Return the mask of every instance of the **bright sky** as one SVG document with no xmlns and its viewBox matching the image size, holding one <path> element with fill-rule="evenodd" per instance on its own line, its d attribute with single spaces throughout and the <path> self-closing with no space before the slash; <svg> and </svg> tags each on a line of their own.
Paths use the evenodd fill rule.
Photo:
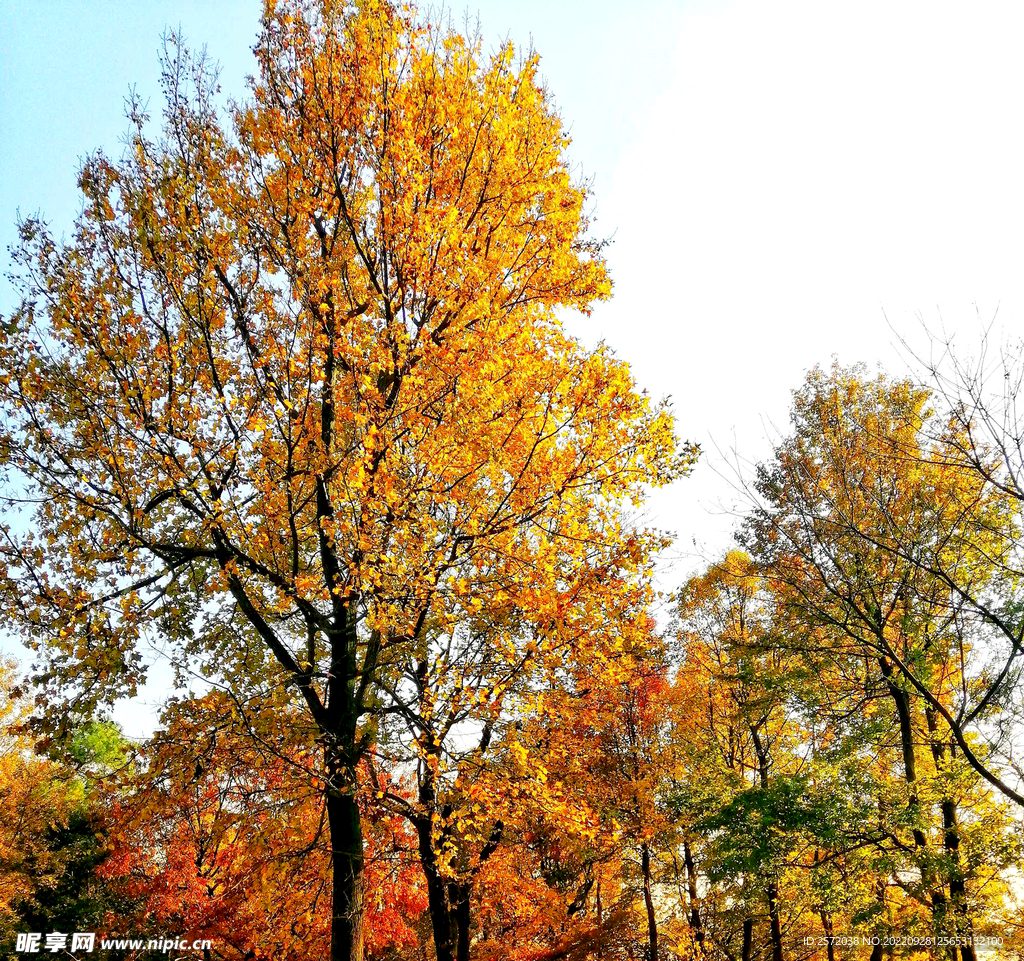
<svg viewBox="0 0 1024 961">
<path fill-rule="evenodd" d="M 997 310 L 1002 330 L 1024 334 L 1024 5 L 1013 2 L 914 0 L 693 0 L 469 0 L 488 41 L 536 45 L 544 74 L 573 135 L 573 159 L 593 182 L 598 234 L 615 236 L 608 255 L 616 286 L 614 300 L 571 328 L 589 341 L 602 336 L 628 361 L 651 394 L 673 396 L 680 434 L 701 443 L 709 453 L 694 475 L 652 498 L 650 518 L 680 536 L 663 581 L 671 587 L 694 566 L 694 539 L 705 554 L 725 548 L 732 521 L 714 508 L 730 491 L 715 470 L 717 444 L 753 460 L 767 455 L 766 425 L 785 426 L 790 392 L 815 363 L 862 361 L 902 372 L 891 326 L 924 347 L 917 316 L 935 331 L 943 324 L 968 351 Z M 58 232 L 68 229 L 78 206 L 74 177 L 79 158 L 99 146 L 116 155 L 124 131 L 123 100 L 133 83 L 159 107 L 157 52 L 161 31 L 171 25 L 221 63 L 224 92 L 242 96 L 260 7 L 258 0 L 46 0 L 34 3 L 0 0 L 0 244 L 12 242 L 15 213 L 42 212 Z M 0 312 L 11 308 L 11 291 L 0 285 Z M 465 7 L 452 5 L 458 23 Z"/>
</svg>

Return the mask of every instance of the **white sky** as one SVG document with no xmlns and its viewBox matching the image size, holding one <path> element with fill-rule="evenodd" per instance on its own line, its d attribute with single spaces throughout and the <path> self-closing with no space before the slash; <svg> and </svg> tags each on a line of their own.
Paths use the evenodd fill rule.
<svg viewBox="0 0 1024 961">
<path fill-rule="evenodd" d="M 598 234 L 615 234 L 609 256 L 616 287 L 614 300 L 572 328 L 588 340 L 605 337 L 653 394 L 673 396 L 680 433 L 708 450 L 694 476 L 652 498 L 650 519 L 680 535 L 664 584 L 673 586 L 693 564 L 693 539 L 714 553 L 727 545 L 731 520 L 712 509 L 729 491 L 714 471 L 715 443 L 753 459 L 766 456 L 765 423 L 785 425 L 790 393 L 814 363 L 883 363 L 892 372 L 902 371 L 885 314 L 895 328 L 923 346 L 916 315 L 937 330 L 941 319 L 968 351 L 998 307 L 1002 330 L 1024 335 L 1024 6 L 1016 3 L 794 0 L 720 2 L 493 0 L 478 3 L 485 38 L 536 44 L 548 82 L 573 133 L 573 158 L 593 180 Z M 0 240 L 12 241 L 14 212 L 42 209 L 60 232 L 78 208 L 73 184 L 77 158 L 100 145 L 117 153 L 123 97 L 133 82 L 156 103 L 156 52 L 160 31 L 170 23 L 224 64 L 224 91 L 240 95 L 258 15 L 257 0 L 142 2 L 51 0 L 29 6 L 0 0 Z M 144 715 L 129 711 L 125 723 L 145 725 Z M 0 288 L 0 311 L 11 306 L 10 292 Z"/>
<path fill-rule="evenodd" d="M 790 392 L 814 363 L 863 361 L 902 370 L 886 315 L 895 328 L 923 345 L 916 314 L 937 331 L 943 322 L 970 348 L 997 308 L 1004 327 L 1024 334 L 1024 142 L 1021 131 L 1024 79 L 1022 7 L 976 4 L 890 3 L 744 3 L 684 17 L 663 91 L 643 105 L 643 119 L 617 159 L 609 192 L 598 200 L 618 230 L 611 257 L 617 283 L 615 301 L 598 315 L 599 325 L 653 392 L 674 395 L 681 431 L 706 445 L 732 446 L 734 430 L 742 455 L 764 456 L 762 418 L 785 425 Z M 721 484 L 706 462 L 693 478 L 656 500 L 657 516 L 688 540 L 694 536 L 720 545 L 729 519 L 706 513 Z"/>
</svg>

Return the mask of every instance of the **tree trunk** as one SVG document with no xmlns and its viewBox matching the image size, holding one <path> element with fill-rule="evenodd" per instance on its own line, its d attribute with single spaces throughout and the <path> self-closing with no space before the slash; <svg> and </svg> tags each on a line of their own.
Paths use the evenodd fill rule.
<svg viewBox="0 0 1024 961">
<path fill-rule="evenodd" d="M 363 961 L 363 934 L 362 930 L 363 898 L 363 845 L 359 810 L 355 795 L 349 793 L 339 794 L 332 792 L 327 795 L 326 803 L 332 855 L 332 892 L 331 961 Z"/>
<path fill-rule="evenodd" d="M 822 904 L 818 906 L 818 915 L 821 919 L 821 932 L 824 936 L 825 940 L 825 950 L 828 956 L 828 961 L 836 961 L 836 944 L 833 940 L 834 933 L 833 928 L 833 921 L 825 906 Z M 814 848 L 814 866 L 816 870 L 820 860 L 820 854 L 817 848 Z"/>
<path fill-rule="evenodd" d="M 698 952 L 702 952 L 704 941 L 704 933 L 701 922 L 699 907 L 698 894 L 695 864 L 690 844 L 688 840 L 683 841 L 684 862 L 686 873 L 688 899 L 689 903 L 689 921 L 695 942 L 698 947 Z"/>
<path fill-rule="evenodd" d="M 743 929 L 743 935 L 741 961 L 751 961 L 753 945 L 753 925 L 754 923 L 752 918 L 748 918 L 744 920 Z"/>
<path fill-rule="evenodd" d="M 451 915 L 456 931 L 456 961 L 469 961 L 470 949 L 471 907 L 470 902 L 471 886 L 468 882 L 449 885 L 450 895 L 449 899 Z"/>
<path fill-rule="evenodd" d="M 819 904 L 819 914 L 822 924 L 822 928 L 827 950 L 827 957 L 828 961 L 835 961 L 834 931 L 832 917 L 824 904 Z M 814 864 L 816 868 L 820 862 L 820 855 L 818 849 L 815 849 L 814 856 Z"/>
<path fill-rule="evenodd" d="M 437 868 L 436 855 L 433 847 L 431 821 L 429 817 L 424 816 L 416 819 L 414 823 L 417 833 L 420 861 L 426 882 L 428 901 L 435 951 L 436 961 L 455 961 L 456 939 L 446 893 L 446 885 Z"/>
<path fill-rule="evenodd" d="M 773 877 L 768 883 L 767 894 L 773 961 L 783 961 L 783 946 L 780 914 L 778 900 L 778 881 Z"/>
<path fill-rule="evenodd" d="M 950 899 L 953 908 L 954 934 L 959 938 L 971 938 L 973 930 L 972 920 L 968 912 L 966 883 L 959 854 L 960 842 L 956 800 L 944 793 L 940 806 L 942 815 L 944 847 L 949 861 L 949 873 L 948 880 Z M 942 773 L 946 767 L 946 746 L 939 737 L 937 717 L 934 710 L 926 709 L 925 714 L 931 740 L 931 749 L 937 772 Z M 977 961 L 974 945 L 969 943 L 960 946 L 961 961 Z M 955 959 L 956 953 L 955 948 L 952 954 Z"/>
<path fill-rule="evenodd" d="M 946 850 L 951 862 L 949 884 L 950 900 L 954 908 L 956 937 L 968 939 L 966 943 L 960 945 L 961 961 L 977 961 L 977 957 L 973 944 L 973 927 L 968 908 L 966 883 L 959 857 L 959 834 L 956 813 L 956 803 L 951 799 L 944 799 L 941 806 L 942 810 Z"/>
<path fill-rule="evenodd" d="M 826 941 L 827 955 L 828 961 L 835 961 L 835 948 L 833 938 L 833 924 L 831 916 L 823 907 L 820 911 L 823 933 Z"/>
<path fill-rule="evenodd" d="M 899 725 L 906 781 L 910 790 L 908 805 L 917 821 L 920 813 L 920 801 L 916 791 L 916 762 L 909 694 L 891 680 L 892 667 L 883 656 L 879 661 L 891 697 L 895 706 Z M 920 869 L 923 889 L 930 896 L 933 918 L 940 922 L 946 913 L 947 901 L 945 894 L 937 883 L 929 863 L 927 838 L 919 823 L 915 823 L 911 831 L 916 846 L 923 856 Z"/>
<path fill-rule="evenodd" d="M 643 881 L 643 892 L 647 916 L 648 932 L 648 956 L 647 961 L 658 961 L 658 932 L 653 899 L 650 857 L 649 848 L 645 841 L 641 846 L 641 865 Z"/>
<path fill-rule="evenodd" d="M 360 710 L 347 679 L 356 677 L 355 661 L 357 646 L 357 598 L 351 598 L 343 604 L 336 599 L 333 621 L 337 629 L 331 636 L 330 673 L 326 693 L 325 716 L 319 724 L 325 739 L 324 760 L 330 786 L 326 796 L 326 808 L 332 855 L 331 961 L 363 961 L 363 840 L 357 794 L 357 729 Z M 317 515 L 324 517 L 330 514 L 326 488 L 322 481 L 317 481 Z M 333 555 L 324 553 L 324 566 L 337 563 Z"/>
<path fill-rule="evenodd" d="M 891 919 L 887 899 L 887 886 L 885 880 L 878 877 L 875 882 L 875 891 L 880 909 L 879 913 L 880 923 L 873 933 L 879 939 L 877 944 L 873 944 L 870 961 L 881 961 L 883 954 L 883 937 L 889 929 L 888 923 Z"/>
<path fill-rule="evenodd" d="M 781 923 L 778 902 L 778 881 L 774 875 L 768 880 L 766 891 L 767 896 L 773 961 L 783 961 L 783 953 Z M 760 736 L 760 724 L 750 724 L 749 728 L 758 762 L 759 781 L 762 790 L 767 790 L 769 783 L 769 757 L 768 746 L 764 744 Z"/>
</svg>

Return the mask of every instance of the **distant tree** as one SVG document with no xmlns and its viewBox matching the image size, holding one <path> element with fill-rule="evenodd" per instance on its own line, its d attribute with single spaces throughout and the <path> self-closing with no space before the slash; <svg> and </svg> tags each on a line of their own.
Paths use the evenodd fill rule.
<svg viewBox="0 0 1024 961">
<path fill-rule="evenodd" d="M 986 713 L 990 705 L 997 705 L 1001 713 L 998 747 L 1001 752 L 1013 738 L 1005 736 L 1024 710 L 1024 459 L 1024 408 L 1019 398 L 1024 384 L 1024 340 L 996 343 L 987 329 L 972 352 L 950 339 L 931 338 L 928 356 L 918 355 L 904 342 L 907 352 L 917 361 L 920 377 L 941 410 L 928 428 L 932 442 L 948 465 L 972 479 L 965 491 L 984 490 L 989 498 L 1002 498 L 1007 514 L 1000 532 L 982 529 L 967 533 L 999 575 L 981 584 L 943 555 L 917 560 L 956 597 L 969 621 L 987 628 L 990 646 L 997 638 L 996 651 L 989 668 L 988 684 L 977 700 L 958 722 L 966 726 Z M 1014 755 L 1011 749 L 1002 756 L 1024 781 L 1024 758 Z M 971 505 L 965 497 L 960 504 L 965 515 L 970 517 Z"/>
<path fill-rule="evenodd" d="M 960 809 L 972 789 L 968 769 L 1019 804 L 1024 799 L 1002 776 L 979 735 L 979 722 L 996 710 L 985 662 L 986 644 L 974 642 L 977 622 L 938 569 L 950 570 L 979 593 L 1002 581 L 1004 571 L 998 561 L 1012 547 L 1013 503 L 947 454 L 957 434 L 955 425 L 932 436 L 928 393 L 910 383 L 836 368 L 828 374 L 815 369 L 794 399 L 793 432 L 778 445 L 773 461 L 758 472 L 757 491 L 762 499 L 747 522 L 747 540 L 795 627 L 793 649 L 827 654 L 834 665 L 845 657 L 867 691 L 878 690 L 888 699 L 898 733 L 906 791 L 906 821 L 911 830 L 920 880 L 920 899 L 930 907 L 936 931 L 971 932 L 973 898 Z M 969 943 L 960 950 L 965 961 L 975 956 Z"/>
<path fill-rule="evenodd" d="M 907 697 L 922 698 L 934 721 L 945 725 L 957 750 L 977 773 L 1018 805 L 1024 805 L 1024 796 L 999 774 L 997 762 L 985 763 L 993 747 L 978 747 L 979 727 L 1013 702 L 1012 680 L 1019 678 L 1017 636 L 1024 627 L 1024 610 L 1016 596 L 1021 588 L 1011 563 L 1018 550 L 1019 508 L 1016 500 L 956 454 L 969 443 L 960 427 L 929 407 L 929 392 L 912 384 L 835 368 L 829 375 L 816 369 L 794 398 L 793 434 L 781 442 L 771 463 L 760 468 L 756 485 L 757 503 L 747 525 L 747 540 L 769 578 L 788 589 L 793 606 L 802 607 L 869 655 L 885 679 L 902 718 Z M 909 722 L 904 721 L 904 739 L 910 747 Z"/>
</svg>

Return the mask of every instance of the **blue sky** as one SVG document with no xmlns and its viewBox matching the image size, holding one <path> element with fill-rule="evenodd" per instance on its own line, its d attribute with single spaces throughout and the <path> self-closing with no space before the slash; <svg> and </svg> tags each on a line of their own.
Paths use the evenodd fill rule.
<svg viewBox="0 0 1024 961">
<path fill-rule="evenodd" d="M 75 173 L 80 158 L 98 147 L 116 153 L 124 129 L 123 100 L 133 85 L 159 108 L 157 55 L 163 30 L 179 28 L 192 47 L 204 46 L 221 65 L 224 95 L 244 96 L 244 79 L 254 69 L 250 50 L 257 29 L 261 0 L 134 0 L 40 0 L 32 3 L 0 0 L 0 234 L 5 246 L 12 240 L 14 212 L 42 210 L 56 227 L 70 223 L 77 209 Z M 495 44 L 507 36 L 521 47 L 533 41 L 544 57 L 544 70 L 576 140 L 575 153 L 588 174 L 607 182 L 625 143 L 635 135 L 647 104 L 672 72 L 672 50 L 684 16 L 684 4 L 647 0 L 633 5 L 627 17 L 621 5 L 611 3 L 493 2 L 447 7 L 456 24 L 479 15 L 485 38 Z"/>
<path fill-rule="evenodd" d="M 923 347 L 917 316 L 935 330 L 942 323 L 968 351 L 998 307 L 1002 330 L 1024 332 L 1024 57 L 1024 7 L 1010 2 L 922 0 L 732 0 L 610 2 L 479 0 L 468 7 L 490 42 L 535 43 L 544 74 L 573 135 L 573 159 L 593 182 L 598 234 L 615 236 L 609 257 L 617 292 L 590 320 L 568 319 L 582 338 L 607 338 L 653 394 L 673 396 L 681 435 L 703 443 L 709 454 L 694 476 L 653 497 L 648 515 L 680 536 L 663 576 L 667 586 L 726 543 L 732 519 L 714 506 L 731 493 L 715 468 L 715 445 L 755 458 L 766 455 L 773 424 L 785 426 L 790 392 L 814 363 L 863 361 L 902 371 L 891 326 Z M 159 109 L 157 54 L 162 30 L 172 26 L 221 63 L 224 94 L 242 97 L 259 10 L 258 0 L 121 0 L 0 0 L 0 244 L 13 241 L 15 213 L 43 212 L 58 233 L 68 230 L 78 206 L 74 175 L 80 158 L 99 146 L 116 155 L 124 131 L 123 100 L 133 85 Z M 0 283 L 0 312 L 11 307 L 10 291 Z M 466 7 L 452 5 L 454 20 L 461 21 Z"/>
</svg>

